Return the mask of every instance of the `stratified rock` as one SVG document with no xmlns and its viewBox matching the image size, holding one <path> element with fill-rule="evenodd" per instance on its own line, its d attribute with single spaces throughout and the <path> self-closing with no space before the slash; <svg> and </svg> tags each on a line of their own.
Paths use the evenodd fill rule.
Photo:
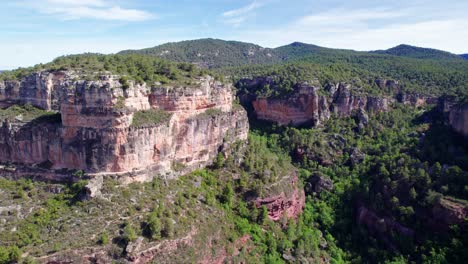
<svg viewBox="0 0 468 264">
<path fill-rule="evenodd" d="M 286 99 L 281 99 L 259 98 L 253 101 L 252 104 L 258 119 L 273 121 L 282 125 L 298 125 L 307 124 L 318 125 L 330 118 L 330 113 L 328 103 L 325 96 L 320 96 L 317 94 L 318 88 L 300 85 L 295 88 L 295 93 L 290 96 Z"/>
<path fill-rule="evenodd" d="M 258 198 L 253 202 L 257 208 L 261 208 L 262 206 L 266 206 L 268 213 L 269 218 L 274 221 L 279 221 L 283 215 L 289 218 L 297 218 L 302 211 L 305 205 L 305 194 L 303 189 L 299 187 L 299 180 L 296 172 L 293 175 L 285 177 L 275 184 L 281 184 L 282 186 L 280 194 L 271 193 L 266 196 L 268 197 Z"/>
<path fill-rule="evenodd" d="M 166 86 L 150 87 L 130 81 L 128 87 L 122 87 L 119 76 L 108 75 L 94 81 L 79 80 L 80 76 L 70 71 L 34 73 L 17 82 L 5 82 L 0 84 L 0 102 L 3 107 L 18 103 L 29 103 L 41 109 L 60 111 L 61 123 L 41 122 L 21 124 L 7 121 L 0 124 L 0 162 L 10 162 L 27 166 L 46 164 L 51 171 L 65 169 L 82 170 L 90 175 L 119 175 L 128 182 L 149 180 L 157 174 L 173 177 L 210 164 L 222 145 L 228 145 L 236 141 L 246 139 L 248 131 L 247 116 L 243 108 L 232 108 L 233 95 L 231 86 L 220 83 L 208 76 L 196 79 L 195 84 L 187 86 Z M 133 125 L 135 113 L 151 109 L 163 111 L 172 115 L 168 121 L 152 124 Z"/>
<path fill-rule="evenodd" d="M 453 129 L 457 132 L 465 136 L 468 136 L 468 103 L 463 103 L 465 104 L 459 104 L 451 107 L 451 109 L 449 113 L 449 122 Z"/>
<path fill-rule="evenodd" d="M 292 91 L 285 96 L 260 97 L 255 94 L 266 86 L 270 87 L 270 89 L 275 90 L 275 82 L 273 77 L 260 77 L 251 79 L 243 79 L 238 82 L 237 86 L 242 91 L 239 95 L 241 102 L 247 109 L 251 109 L 254 114 L 258 119 L 270 121 L 283 125 L 291 125 L 295 126 L 306 125 L 310 125 L 317 126 L 322 124 L 330 118 L 332 113 L 340 117 L 346 117 L 351 115 L 356 111 L 377 112 L 388 111 L 392 103 L 396 101 L 416 107 L 422 106 L 428 104 L 437 104 L 439 98 L 420 94 L 407 94 L 402 92 L 402 86 L 398 81 L 378 79 L 374 82 L 382 91 L 382 96 L 375 96 L 364 94 L 360 88 L 347 83 L 327 84 L 323 90 L 318 82 L 314 82 L 314 84 L 299 83 L 294 86 Z M 362 123 L 361 128 L 366 124 Z"/>
<path fill-rule="evenodd" d="M 438 203 L 435 204 L 431 211 L 433 223 L 439 228 L 447 230 L 450 226 L 455 225 L 465 224 L 465 220 L 468 216 L 468 203 L 448 197 L 446 197 L 441 199 Z"/>
</svg>

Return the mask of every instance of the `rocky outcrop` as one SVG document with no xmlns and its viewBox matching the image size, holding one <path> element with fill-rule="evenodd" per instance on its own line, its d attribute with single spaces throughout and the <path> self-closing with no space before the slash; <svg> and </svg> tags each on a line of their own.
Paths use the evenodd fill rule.
<svg viewBox="0 0 468 264">
<path fill-rule="evenodd" d="M 459 104 L 451 107 L 451 109 L 449 113 L 449 122 L 452 128 L 457 132 L 463 135 L 468 137 L 468 103 L 463 103 L 465 104 Z"/>
<path fill-rule="evenodd" d="M 392 235 L 397 234 L 403 237 L 414 238 L 415 234 L 414 230 L 411 229 L 400 224 L 389 217 L 383 217 L 379 216 L 374 212 L 363 206 L 359 206 L 357 210 L 356 217 L 357 223 L 362 226 L 366 227 L 370 234 L 375 236 L 382 240 L 387 246 L 393 250 L 397 249 L 394 243 Z"/>
<path fill-rule="evenodd" d="M 294 175 L 284 177 L 273 186 L 267 189 L 271 190 L 276 189 L 279 191 L 272 191 L 263 198 L 258 198 L 254 200 L 254 204 L 257 208 L 261 208 L 264 205 L 267 209 L 269 218 L 274 221 L 279 221 L 284 215 L 288 218 L 297 218 L 302 211 L 305 205 L 305 194 L 303 189 L 299 187 L 299 181 L 298 177 L 296 173 L 292 174 Z M 276 186 L 280 186 L 280 188 L 273 188 Z"/>
<path fill-rule="evenodd" d="M 397 81 L 391 80 L 375 80 L 376 86 L 381 90 L 384 95 L 380 96 L 375 96 L 364 94 L 357 88 L 345 83 L 329 84 L 323 90 L 319 83 L 311 85 L 307 83 L 299 83 L 294 86 L 292 91 L 287 96 L 281 97 L 262 97 L 256 95 L 258 91 L 262 91 L 263 87 L 269 87 L 269 89 L 275 89 L 275 82 L 273 78 L 265 77 L 249 79 L 240 80 L 236 85 L 241 91 L 239 95 L 241 102 L 247 109 L 251 109 L 256 117 L 261 120 L 265 120 L 275 122 L 281 125 L 291 125 L 295 126 L 304 125 L 319 125 L 326 121 L 334 114 L 340 117 L 344 117 L 349 116 L 358 111 L 371 112 L 376 112 L 387 111 L 392 103 L 397 102 L 418 107 L 427 104 L 433 104 L 437 103 L 437 98 L 416 94 L 406 94 L 402 92 L 402 87 Z"/>
<path fill-rule="evenodd" d="M 331 179 L 322 174 L 318 173 L 314 174 L 316 175 L 311 176 L 305 185 L 305 189 L 308 194 L 312 194 L 314 195 L 319 194 L 324 191 L 332 191 L 334 187 L 333 182 Z"/>
<path fill-rule="evenodd" d="M 130 181 L 142 181 L 150 179 L 157 174 L 172 177 L 209 164 L 217 154 L 220 147 L 247 138 L 248 128 L 247 116 L 243 109 L 232 107 L 233 97 L 230 86 L 216 81 L 209 76 L 197 79 L 194 85 L 177 87 L 165 86 L 149 87 L 145 84 L 131 82 L 124 86 L 119 82 L 119 76 L 108 75 L 94 81 L 79 80 L 79 76 L 75 72 L 60 71 L 35 73 L 17 82 L 0 83 L 0 101 L 3 106 L 29 103 L 41 109 L 59 111 L 61 115 L 61 123 L 39 122 L 22 123 L 9 120 L 3 121 L 0 127 L 0 161 L 29 166 L 36 166 L 54 171 L 65 169 L 82 170 L 87 173 L 96 175 L 109 174 L 123 176 Z M 139 124 L 133 121 L 136 114 L 150 109 L 171 114 L 171 118 L 166 122 L 150 124 Z"/>
<path fill-rule="evenodd" d="M 468 215 L 468 203 L 464 201 L 455 199 L 450 197 L 444 197 L 438 202 L 434 205 L 431 211 L 431 219 L 430 224 L 438 229 L 443 230 L 448 230 L 450 226 L 457 225 L 464 225 Z"/>
</svg>

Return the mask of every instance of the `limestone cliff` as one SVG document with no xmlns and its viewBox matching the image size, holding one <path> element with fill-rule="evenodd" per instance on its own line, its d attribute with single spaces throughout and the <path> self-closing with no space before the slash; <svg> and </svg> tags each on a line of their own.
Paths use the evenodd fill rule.
<svg viewBox="0 0 468 264">
<path fill-rule="evenodd" d="M 266 207 L 268 211 L 268 217 L 274 221 L 280 221 L 283 216 L 290 218 L 297 218 L 302 212 L 305 205 L 305 194 L 304 189 L 300 187 L 299 180 L 296 171 L 292 174 L 284 177 L 279 181 L 273 184 L 274 185 L 266 188 L 270 190 L 270 192 L 262 198 L 258 198 L 254 200 L 254 203 L 257 208 Z M 279 187 L 281 188 L 274 188 Z"/>
<path fill-rule="evenodd" d="M 330 118 L 332 114 L 342 117 L 349 116 L 354 112 L 358 110 L 363 110 L 372 112 L 387 111 L 392 103 L 398 102 L 415 106 L 422 106 L 426 104 L 433 104 L 437 103 L 437 98 L 416 94 L 404 94 L 401 87 L 398 82 L 391 80 L 383 80 L 379 79 L 375 80 L 375 84 L 385 95 L 377 96 L 369 95 L 360 92 L 356 92 L 357 88 L 345 83 L 330 84 L 323 88 L 318 84 L 299 83 L 294 86 L 292 91 L 286 96 L 281 97 L 268 97 L 258 96 L 254 93 L 265 86 L 274 87 L 275 83 L 271 78 L 265 77 L 260 78 L 248 79 L 241 80 L 236 84 L 243 89 L 239 95 L 242 104 L 251 109 L 253 113 L 258 119 L 275 122 L 281 125 L 319 125 Z"/>
<path fill-rule="evenodd" d="M 125 179 L 146 181 L 158 173 L 171 177 L 209 164 L 222 145 L 247 139 L 248 123 L 245 111 L 239 107 L 233 108 L 233 97 L 230 85 L 223 84 L 208 76 L 196 79 L 194 84 L 182 86 L 172 86 L 156 85 L 152 87 L 130 81 L 124 84 L 120 83 L 120 76 L 110 75 L 100 76 L 98 80 L 88 81 L 82 80 L 78 73 L 70 71 L 47 72 L 43 71 L 28 76 L 19 81 L 0 82 L 0 107 L 5 108 L 15 104 L 29 104 L 42 109 L 60 112 L 61 122 L 56 123 L 44 122 L 21 122 L 17 120 L 3 120 L 0 127 L 0 162 L 38 167 L 52 171 L 67 169 L 82 170 L 91 174 L 109 174 L 130 176 Z M 171 117 L 166 120 L 153 123 L 138 123 L 135 116 L 146 111 L 162 112 Z"/>
<path fill-rule="evenodd" d="M 468 103 L 464 103 L 466 104 L 459 104 L 452 107 L 449 113 L 449 122 L 453 129 L 457 132 L 465 136 L 468 136 Z"/>
</svg>

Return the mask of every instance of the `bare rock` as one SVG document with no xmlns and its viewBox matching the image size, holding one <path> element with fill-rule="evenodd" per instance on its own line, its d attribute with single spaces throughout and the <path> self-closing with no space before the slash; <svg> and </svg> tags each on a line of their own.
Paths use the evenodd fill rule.
<svg viewBox="0 0 468 264">
<path fill-rule="evenodd" d="M 332 191 L 334 187 L 332 180 L 321 174 L 317 173 L 310 177 L 310 178 L 306 184 L 305 188 L 307 193 L 310 194 L 319 194 L 324 191 Z"/>
</svg>

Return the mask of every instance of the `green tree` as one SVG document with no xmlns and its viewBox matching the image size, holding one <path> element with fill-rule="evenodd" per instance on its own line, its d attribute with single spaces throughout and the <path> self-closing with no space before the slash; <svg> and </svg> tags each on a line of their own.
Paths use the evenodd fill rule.
<svg viewBox="0 0 468 264">
<path fill-rule="evenodd" d="M 147 221 L 149 234 L 151 238 L 151 239 L 156 240 L 161 238 L 161 234 L 162 226 L 161 222 L 156 211 L 153 211 L 149 216 Z"/>
</svg>

